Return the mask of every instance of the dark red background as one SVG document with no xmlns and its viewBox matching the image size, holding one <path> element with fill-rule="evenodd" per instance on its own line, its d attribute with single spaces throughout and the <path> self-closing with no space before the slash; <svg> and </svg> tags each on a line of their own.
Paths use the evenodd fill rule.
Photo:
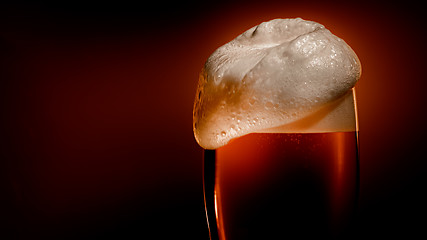
<svg viewBox="0 0 427 240">
<path fill-rule="evenodd" d="M 207 57 L 217 48 L 252 26 L 274 18 L 300 17 L 320 22 L 350 45 L 362 61 L 362 77 L 356 87 L 359 111 L 361 164 L 360 214 L 358 236 L 362 238 L 424 235 L 426 209 L 425 205 L 426 163 L 423 151 L 427 146 L 426 140 L 425 91 L 427 84 L 425 72 L 426 37 L 423 31 L 425 19 L 422 8 L 407 1 L 402 3 L 340 2 L 281 1 L 235 2 L 220 1 L 188 3 L 98 3 L 56 2 L 3 4 L 0 8 L 0 87 L 1 107 L 0 213 L 2 239 L 86 239 L 146 237 L 157 239 L 183 238 L 190 239 L 209 239 L 204 215 L 202 187 L 202 150 L 194 140 L 192 130 L 192 107 L 199 71 Z"/>
</svg>

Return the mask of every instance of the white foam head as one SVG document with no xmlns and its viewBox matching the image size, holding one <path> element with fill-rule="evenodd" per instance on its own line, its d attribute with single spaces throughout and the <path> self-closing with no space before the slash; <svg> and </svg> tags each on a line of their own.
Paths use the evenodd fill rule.
<svg viewBox="0 0 427 240">
<path fill-rule="evenodd" d="M 225 145 L 229 140 L 250 133 L 281 126 L 289 126 L 322 109 L 333 106 L 341 112 L 348 112 L 348 106 L 354 104 L 350 92 L 362 73 L 360 63 L 354 51 L 341 39 L 334 35 L 322 25 L 308 20 L 296 19 L 277 19 L 262 23 L 248 30 L 230 42 L 217 49 L 207 60 L 201 72 L 193 112 L 193 127 L 195 138 L 202 147 L 208 149 L 214 149 Z M 281 127 L 283 132 L 306 132 L 310 129 L 300 129 Z M 333 130 L 335 116 L 327 121 L 329 126 L 320 125 L 327 131 Z"/>
</svg>

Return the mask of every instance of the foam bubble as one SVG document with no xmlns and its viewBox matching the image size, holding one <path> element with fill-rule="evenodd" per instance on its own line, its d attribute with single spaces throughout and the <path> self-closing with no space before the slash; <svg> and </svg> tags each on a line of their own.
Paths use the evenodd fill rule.
<svg viewBox="0 0 427 240">
<path fill-rule="evenodd" d="M 208 59 L 200 74 L 198 87 L 193 112 L 193 127 L 195 138 L 202 147 L 208 149 L 214 149 L 222 146 L 232 139 L 250 133 L 291 124 L 330 106 L 342 99 L 350 99 L 349 92 L 360 77 L 361 71 L 360 63 L 355 53 L 344 41 L 334 35 L 322 25 L 308 20 L 296 19 L 277 19 L 262 23 L 248 30 L 230 42 L 217 49 Z M 305 129 L 281 129 L 286 132 L 300 131 Z M 346 100 L 347 106 L 350 100 Z"/>
</svg>

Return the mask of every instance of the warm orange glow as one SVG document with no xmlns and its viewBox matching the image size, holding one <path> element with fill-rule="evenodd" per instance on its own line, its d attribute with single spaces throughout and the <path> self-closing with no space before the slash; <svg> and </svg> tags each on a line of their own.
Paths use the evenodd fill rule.
<svg viewBox="0 0 427 240">
<path fill-rule="evenodd" d="M 334 163 L 335 168 L 333 172 L 333 176 L 331 179 L 331 204 L 330 208 L 333 209 L 332 218 L 337 219 L 339 218 L 340 213 L 347 202 L 345 193 L 346 189 L 345 181 L 346 181 L 344 174 L 347 174 L 344 170 L 346 164 L 350 164 L 345 162 L 346 161 L 345 154 L 347 154 L 343 148 L 345 139 L 343 135 L 339 133 L 336 135 L 333 143 L 333 147 L 336 153 L 332 160 Z"/>
<path fill-rule="evenodd" d="M 223 212 L 221 203 L 220 205 L 219 202 L 223 201 L 221 199 L 221 189 L 220 185 L 216 185 L 215 189 L 214 198 L 215 209 L 215 213 L 217 221 L 217 229 L 224 229 L 224 220 L 222 212 Z M 223 231 L 218 231 L 218 232 L 220 239 L 224 239 L 225 240 L 225 232 Z"/>
<path fill-rule="evenodd" d="M 344 166 L 345 156 L 345 151 L 343 148 L 345 139 L 343 135 L 341 134 L 337 134 L 335 141 L 336 143 L 336 148 L 335 146 L 336 152 L 336 168 L 337 166 L 336 173 L 336 181 L 338 185 L 342 180 L 342 176 L 344 172 L 343 170 Z"/>
<path fill-rule="evenodd" d="M 192 132 L 192 110 L 199 72 L 209 55 L 217 48 L 253 26 L 274 18 L 300 17 L 320 22 L 350 45 L 359 56 L 362 66 L 362 76 L 356 87 L 360 129 L 361 232 L 369 236 L 370 230 L 376 230 L 377 236 L 395 236 L 395 230 L 401 233 L 402 239 L 410 239 L 406 234 L 422 235 L 423 225 L 413 214 L 424 214 L 426 198 L 421 190 L 426 186 L 425 136 L 427 132 L 426 95 L 427 83 L 425 75 L 426 37 L 423 28 L 425 21 L 424 9 L 414 1 L 379 3 L 372 1 L 253 1 L 220 1 L 201 1 L 200 3 L 166 9 L 160 2 L 157 11 L 151 12 L 148 5 L 140 1 L 141 6 L 129 9 L 134 14 L 128 15 L 125 4 L 111 5 L 115 8 L 103 13 L 106 4 L 65 4 L 61 0 L 49 5 L 20 0 L 13 12 L 8 7 L 16 1 L 5 1 L 1 6 L 0 50 L 1 86 L 1 131 L 2 145 L 0 167 L 1 188 L 2 238 L 11 239 L 59 239 L 63 236 L 76 239 L 84 235 L 102 239 L 115 234 L 132 238 L 158 234 L 158 239 L 172 239 L 178 234 L 193 239 L 205 239 L 208 231 L 204 222 L 201 195 L 202 149 L 197 145 Z M 256 165 L 246 166 L 247 175 L 256 169 Z M 252 151 L 248 146 L 243 152 Z"/>
</svg>

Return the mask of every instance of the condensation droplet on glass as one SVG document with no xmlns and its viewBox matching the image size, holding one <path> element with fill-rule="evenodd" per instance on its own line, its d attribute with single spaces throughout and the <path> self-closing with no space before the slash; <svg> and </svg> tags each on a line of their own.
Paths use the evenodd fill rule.
<svg viewBox="0 0 427 240">
<path fill-rule="evenodd" d="M 251 121 L 255 124 L 258 120 L 258 118 L 255 118 Z"/>
</svg>

